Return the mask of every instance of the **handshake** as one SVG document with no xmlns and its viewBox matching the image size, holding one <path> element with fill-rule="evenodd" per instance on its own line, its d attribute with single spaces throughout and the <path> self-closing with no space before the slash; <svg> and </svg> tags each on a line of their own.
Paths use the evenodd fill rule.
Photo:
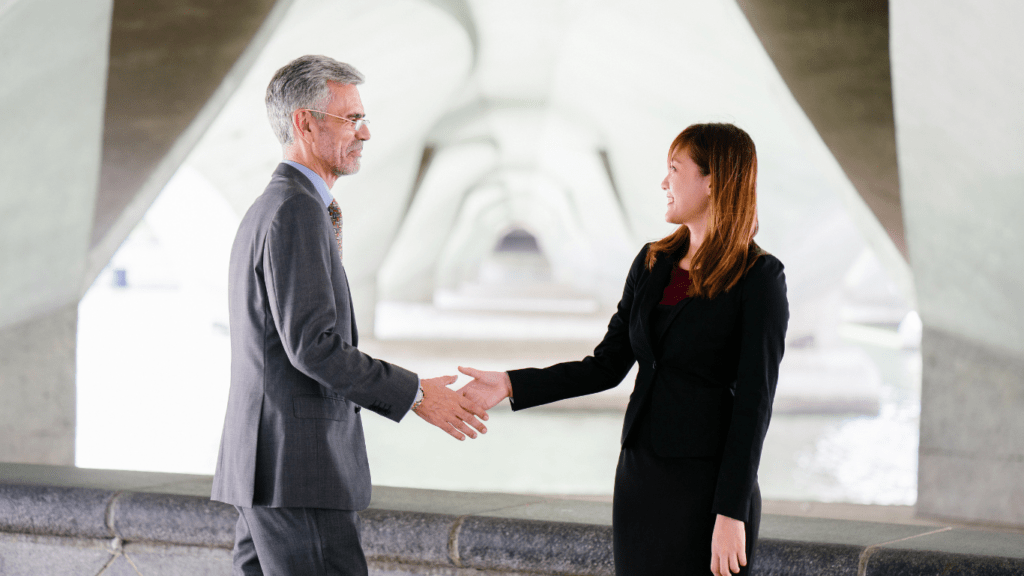
<svg viewBox="0 0 1024 576">
<path fill-rule="evenodd" d="M 448 387 L 456 381 L 457 376 L 444 376 L 421 380 L 423 395 L 422 402 L 413 410 L 417 415 L 459 440 L 465 440 L 466 436 L 477 438 L 477 432 L 487 433 L 486 427 L 481 421 L 490 419 L 486 411 L 498 404 L 503 399 L 512 395 L 511 383 L 507 372 L 485 371 L 460 366 L 458 370 L 474 379 L 457 391 Z"/>
</svg>

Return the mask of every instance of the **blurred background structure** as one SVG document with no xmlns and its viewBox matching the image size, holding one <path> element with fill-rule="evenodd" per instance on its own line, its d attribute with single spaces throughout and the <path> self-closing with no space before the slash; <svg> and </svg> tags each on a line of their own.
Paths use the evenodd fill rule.
<svg viewBox="0 0 1024 576">
<path fill-rule="evenodd" d="M 508 369 L 581 357 L 599 341 L 629 264 L 643 243 L 667 234 L 661 182 L 668 144 L 690 122 L 727 120 L 747 129 L 759 147 L 760 244 L 786 263 L 792 313 L 787 351 L 761 476 L 766 497 L 913 504 L 920 515 L 1024 526 L 1024 259 L 1019 218 L 1024 212 L 1024 50 L 1018 33 L 1024 8 L 1013 0 L 939 4 L 922 0 L 521 1 L 459 0 L 236 0 L 231 2 L 0 0 L 0 421 L 2 461 L 211 473 L 227 394 L 226 258 L 238 219 L 264 187 L 281 154 L 265 120 L 263 91 L 274 70 L 302 53 L 322 53 L 355 64 L 368 78 L 360 89 L 373 131 L 360 174 L 340 180 L 334 191 L 345 213 L 346 263 L 366 351 L 429 375 L 452 372 L 457 363 Z M 458 449 L 367 417 L 374 470 L 376 483 L 430 484 L 424 450 L 446 450 L 461 462 L 485 462 L 496 485 L 467 474 L 438 488 L 607 493 L 623 408 L 629 381 L 618 391 L 529 415 L 497 415 L 489 436 Z M 565 469 L 566 451 L 538 457 L 516 447 L 553 443 L 563 437 L 574 459 Z M 831 479 L 770 483 L 800 467 L 811 476 L 830 469 Z"/>
</svg>

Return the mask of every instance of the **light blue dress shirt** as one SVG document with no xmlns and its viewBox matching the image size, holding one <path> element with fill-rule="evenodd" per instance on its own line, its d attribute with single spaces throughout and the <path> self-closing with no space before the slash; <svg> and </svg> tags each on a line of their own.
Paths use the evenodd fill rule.
<svg viewBox="0 0 1024 576">
<path fill-rule="evenodd" d="M 297 162 L 285 159 L 284 163 L 290 165 L 298 170 L 309 179 L 325 204 L 325 206 L 329 206 L 334 199 L 325 181 L 319 175 L 309 168 Z"/>
</svg>

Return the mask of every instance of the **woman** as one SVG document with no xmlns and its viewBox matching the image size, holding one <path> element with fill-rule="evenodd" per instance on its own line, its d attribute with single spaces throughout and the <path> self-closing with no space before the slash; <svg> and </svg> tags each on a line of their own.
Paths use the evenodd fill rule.
<svg viewBox="0 0 1024 576">
<path fill-rule="evenodd" d="M 618 386 L 636 360 L 640 370 L 626 412 L 615 485 L 613 512 L 614 555 L 617 575 L 700 574 L 746 574 L 755 546 L 760 516 L 757 470 L 764 437 L 768 427 L 788 320 L 788 305 L 782 264 L 752 242 L 758 228 L 756 212 L 756 152 L 752 140 L 743 130 L 728 124 L 699 124 L 688 127 L 670 145 L 667 175 L 661 185 L 668 195 L 666 221 L 680 225 L 673 234 L 645 246 L 632 264 L 621 299 L 604 338 L 590 357 L 545 368 L 495 372 L 459 368 L 474 379 L 462 389 L 465 395 L 489 407 L 510 396 L 514 411 Z"/>
</svg>

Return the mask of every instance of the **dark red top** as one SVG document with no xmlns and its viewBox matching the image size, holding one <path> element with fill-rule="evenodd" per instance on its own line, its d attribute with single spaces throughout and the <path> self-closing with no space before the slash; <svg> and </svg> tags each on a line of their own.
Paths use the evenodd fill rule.
<svg viewBox="0 0 1024 576">
<path fill-rule="evenodd" d="M 675 266 L 672 270 L 668 284 L 664 290 L 662 299 L 659 303 L 665 305 L 674 305 L 688 297 L 687 292 L 690 285 L 690 277 L 688 271 Z"/>
</svg>

